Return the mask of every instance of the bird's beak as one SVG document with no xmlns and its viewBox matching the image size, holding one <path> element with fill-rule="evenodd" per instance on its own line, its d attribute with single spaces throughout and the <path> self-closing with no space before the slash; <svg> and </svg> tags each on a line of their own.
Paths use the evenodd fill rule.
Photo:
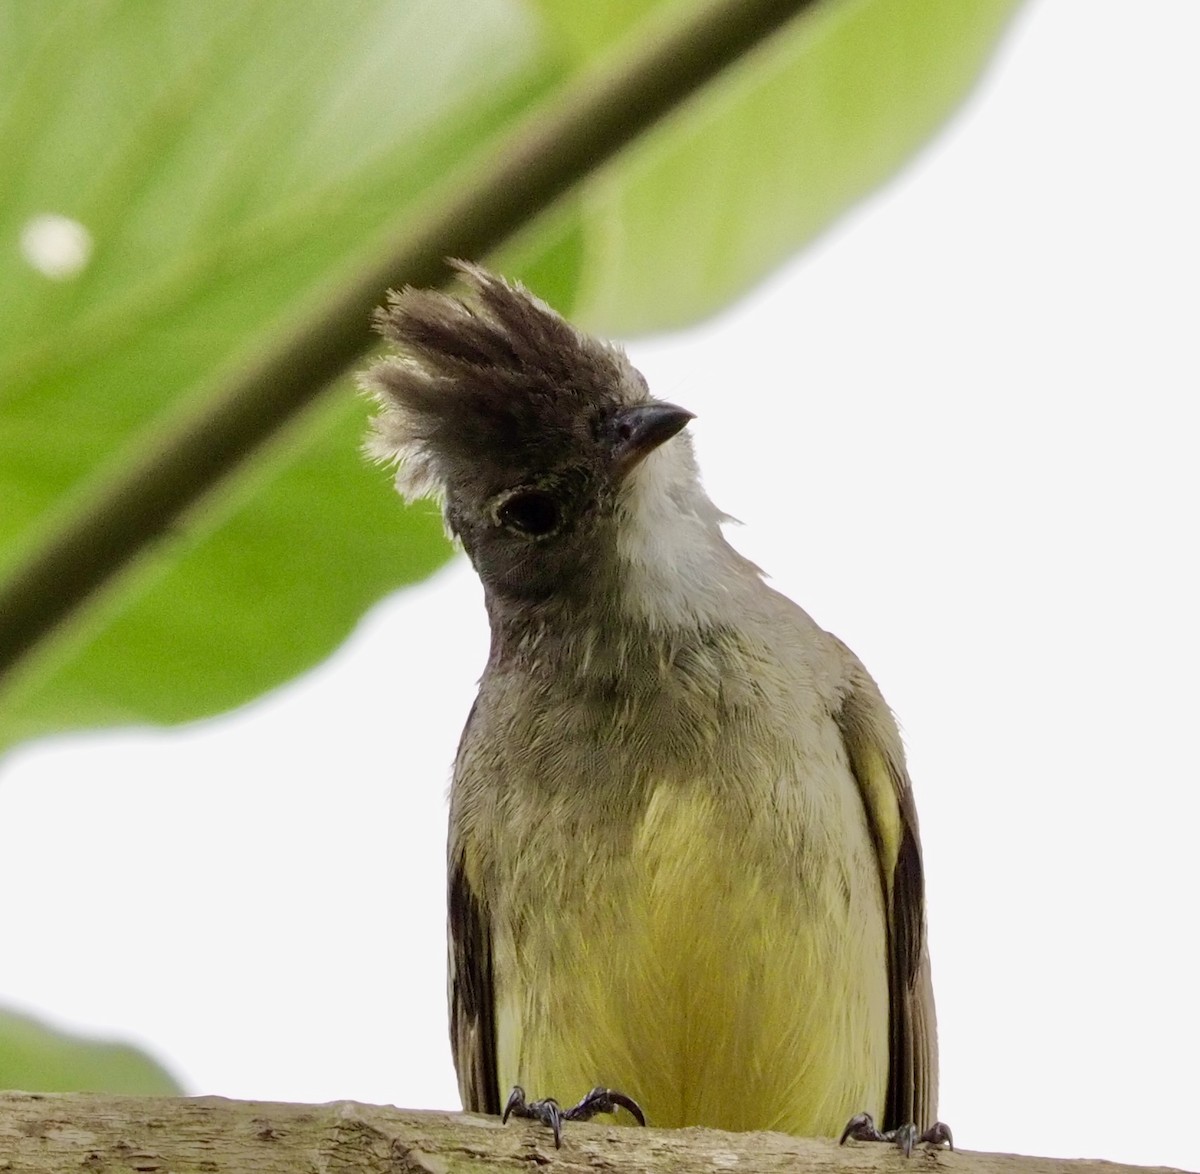
<svg viewBox="0 0 1200 1174">
<path fill-rule="evenodd" d="M 676 435 L 694 417 L 694 413 L 670 403 L 650 402 L 620 409 L 615 420 L 616 438 L 613 450 L 613 463 L 619 479 L 623 478 L 651 452 Z"/>
</svg>

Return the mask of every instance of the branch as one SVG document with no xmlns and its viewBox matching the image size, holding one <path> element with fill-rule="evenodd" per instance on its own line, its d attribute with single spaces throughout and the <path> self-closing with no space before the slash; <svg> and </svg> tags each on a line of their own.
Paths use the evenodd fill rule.
<svg viewBox="0 0 1200 1174">
<path fill-rule="evenodd" d="M 80 511 L 63 522 L 16 567 L 8 583 L 0 585 L 0 684 L 47 637 L 82 608 L 105 583 L 172 530 L 182 515 L 275 436 L 371 345 L 370 317 L 388 287 L 437 285 L 447 279 L 445 257 L 482 258 L 680 103 L 818 0 L 710 0 L 664 36 L 647 38 L 641 29 L 606 60 L 610 68 L 588 73 L 523 120 L 482 166 L 434 203 L 424 217 L 400 226 L 378 263 L 330 294 L 272 348 L 249 366 L 213 382 L 199 411 L 180 422 L 139 461 L 92 494 Z"/>
<path fill-rule="evenodd" d="M 939 1150 L 913 1156 L 908 1165 L 892 1147 L 798 1138 L 776 1133 L 725 1133 L 708 1129 L 662 1130 L 570 1124 L 561 1151 L 555 1151 L 546 1129 L 524 1122 L 501 1126 L 497 1119 L 461 1113 L 414 1112 L 344 1101 L 321 1105 L 237 1101 L 220 1098 L 145 1098 L 63 1094 L 0 1093 L 0 1171 L 53 1174 L 72 1169 L 119 1174 L 282 1174 L 286 1171 L 441 1174 L 469 1168 L 475 1174 L 531 1170 L 552 1163 L 555 1174 L 592 1174 L 606 1170 L 650 1174 L 740 1169 L 762 1174 L 871 1174 L 940 1167 L 958 1174 L 1117 1174 L 1166 1169 L 1124 1166 L 1092 1160 L 1066 1160 Z"/>
</svg>

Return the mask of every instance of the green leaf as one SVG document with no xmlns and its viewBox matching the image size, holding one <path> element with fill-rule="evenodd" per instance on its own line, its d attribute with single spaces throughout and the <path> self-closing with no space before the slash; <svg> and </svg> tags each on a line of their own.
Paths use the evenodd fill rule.
<svg viewBox="0 0 1200 1174">
<path fill-rule="evenodd" d="M 135 1095 L 179 1095 L 183 1090 L 166 1070 L 144 1053 L 131 1046 L 86 1039 L 55 1030 L 31 1018 L 0 1010 L 0 1088 L 33 1092 L 90 1092 Z"/>
<path fill-rule="evenodd" d="M 726 305 L 830 224 L 835 217 L 895 171 L 967 94 L 1017 4 L 1015 0 L 844 0 L 819 6 L 805 19 L 733 67 L 630 149 L 621 161 L 587 186 L 583 210 L 586 260 L 574 307 L 575 318 L 604 333 L 623 336 L 686 325 Z M 567 52 L 582 62 L 620 40 L 642 17 L 647 5 L 633 0 L 582 6 L 572 0 L 536 0 Z"/>
<path fill-rule="evenodd" d="M 537 27 L 517 2 L 473 0 L 467 22 L 455 4 L 206 2 L 169 4 L 58 2 L 3 6 L 0 147 L 7 162 L 0 237 L 9 244 L 0 267 L 0 567 L 16 564 L 62 511 L 79 507 L 111 475 L 157 443 L 162 419 L 221 363 L 266 345 L 279 324 L 364 250 L 384 225 L 425 197 L 454 161 L 470 155 L 545 87 Z M 347 385 L 260 456 L 240 482 L 213 498 L 28 669 L 0 718 L 0 743 L 64 728 L 131 722 L 174 722 L 235 706 L 312 665 L 340 643 L 366 607 L 396 586 L 428 575 L 450 553 L 432 510 L 402 511 L 384 472 L 370 469 L 359 456 L 367 410 Z M 50 212 L 84 224 L 95 242 L 91 261 L 73 281 L 49 280 L 13 247 L 31 220 Z"/>
<path fill-rule="evenodd" d="M 680 323 L 719 307 L 804 242 L 902 161 L 968 89 L 1015 0 L 801 0 L 578 5 L 573 0 L 60 0 L 0 7 L 0 577 L 9 575 L 16 597 L 56 601 L 64 616 L 50 641 L 14 630 L 0 744 L 59 729 L 128 722 L 176 722 L 236 706 L 320 660 L 376 598 L 426 574 L 449 554 L 432 509 L 405 511 L 357 452 L 366 412 L 345 385 L 316 401 L 316 390 L 367 341 L 367 307 L 390 280 L 434 280 L 440 256 L 497 244 L 525 222 L 495 261 L 585 323 L 619 334 Z M 762 34 L 790 10 L 811 7 L 542 216 L 551 198 L 704 76 L 722 38 L 711 33 L 761 12 Z M 207 491 L 198 507 L 191 494 L 142 525 L 129 508 L 139 481 L 164 452 L 168 471 Z M 29 232 L 48 213 L 82 225 L 94 243 L 73 276 Z M 50 540 L 124 524 L 135 538 L 93 574 L 98 547 Z M 207 426 L 237 407 L 272 443 L 263 448 Z M 143 497 L 156 503 L 173 478 L 146 477 Z"/>
</svg>

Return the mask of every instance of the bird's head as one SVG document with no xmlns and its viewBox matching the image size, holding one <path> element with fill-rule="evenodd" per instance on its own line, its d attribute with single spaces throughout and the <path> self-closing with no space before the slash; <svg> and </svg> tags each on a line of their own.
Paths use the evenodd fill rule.
<svg viewBox="0 0 1200 1174">
<path fill-rule="evenodd" d="M 373 456 L 398 461 L 397 486 L 406 498 L 433 497 L 442 503 L 447 527 L 462 543 L 489 593 L 519 603 L 587 593 L 612 578 L 623 561 L 669 556 L 645 527 L 670 528 L 681 512 L 696 517 L 702 496 L 688 439 L 678 435 L 693 414 L 650 397 L 645 381 L 619 348 L 582 333 L 525 290 L 470 264 L 456 264 L 471 290 L 466 297 L 409 288 L 395 295 L 379 317 L 379 328 L 398 350 L 369 369 L 363 383 L 381 405 L 370 446 Z"/>
</svg>

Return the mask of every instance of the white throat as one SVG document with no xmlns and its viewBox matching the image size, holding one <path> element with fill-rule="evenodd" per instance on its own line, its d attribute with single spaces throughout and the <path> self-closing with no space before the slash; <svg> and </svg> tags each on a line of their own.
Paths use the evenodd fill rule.
<svg viewBox="0 0 1200 1174">
<path fill-rule="evenodd" d="M 721 533 L 719 524 L 729 519 L 710 500 L 700 484 L 689 437 L 677 436 L 650 454 L 630 475 L 624 486 L 623 513 L 616 546 L 621 564 L 622 605 L 627 614 L 653 628 L 694 627 L 728 621 L 736 616 L 742 592 L 748 583 L 756 582 L 762 573 L 728 546 Z"/>
</svg>

